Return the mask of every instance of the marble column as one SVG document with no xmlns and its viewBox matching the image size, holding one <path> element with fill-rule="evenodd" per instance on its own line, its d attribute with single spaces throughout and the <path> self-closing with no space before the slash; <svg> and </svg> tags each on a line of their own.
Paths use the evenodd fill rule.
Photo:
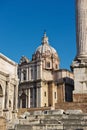
<svg viewBox="0 0 87 130">
<path fill-rule="evenodd" d="M 28 108 L 30 108 L 30 89 L 28 89 Z"/>
<path fill-rule="evenodd" d="M 36 90 L 36 94 L 37 100 L 36 98 L 37 102 L 36 100 L 37 103 L 36 105 L 37 107 L 41 107 L 41 88 L 39 87 L 38 86 Z"/>
<path fill-rule="evenodd" d="M 77 49 L 77 58 L 87 58 L 87 0 L 76 0 L 76 35 Z"/>
<path fill-rule="evenodd" d="M 86 102 L 87 96 L 87 88 L 86 84 L 85 84 L 87 81 L 87 0 L 76 0 L 76 38 L 77 42 L 76 40 L 77 46 L 77 55 L 75 59 L 72 63 L 71 67 L 73 71 L 74 77 L 74 84 L 73 99 L 74 102 L 82 102 L 80 101 Z M 85 85 L 86 87 L 84 87 Z"/>
<path fill-rule="evenodd" d="M 33 87 L 33 108 L 35 105 L 35 89 Z"/>
</svg>

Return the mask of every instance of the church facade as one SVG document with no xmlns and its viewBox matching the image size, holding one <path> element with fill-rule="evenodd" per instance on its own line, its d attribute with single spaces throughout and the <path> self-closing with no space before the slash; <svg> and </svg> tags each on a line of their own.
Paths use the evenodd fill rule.
<svg viewBox="0 0 87 130">
<path fill-rule="evenodd" d="M 2 116 L 6 118 L 8 120 L 12 120 L 13 116 L 15 118 L 17 117 L 15 117 L 17 112 L 18 106 L 18 84 L 19 82 L 17 74 L 17 64 L 2 54 L 0 52 L 0 116 Z"/>
<path fill-rule="evenodd" d="M 60 69 L 59 66 L 60 62 L 59 57 L 56 51 L 53 47 L 51 47 L 49 43 L 48 38 L 46 35 L 46 33 L 44 33 L 44 35 L 42 38 L 42 40 L 41 45 L 37 48 L 32 57 L 32 59 L 31 61 L 26 57 L 25 56 L 21 57 L 20 62 L 18 66 L 18 76 L 20 81 L 19 82 L 19 108 L 23 108 L 38 107 L 42 107 L 55 106 L 55 103 L 59 102 L 63 102 L 67 101 L 71 102 L 73 100 L 72 97 L 72 93 L 74 88 L 73 79 L 73 74 L 69 71 L 64 69 Z"/>
</svg>

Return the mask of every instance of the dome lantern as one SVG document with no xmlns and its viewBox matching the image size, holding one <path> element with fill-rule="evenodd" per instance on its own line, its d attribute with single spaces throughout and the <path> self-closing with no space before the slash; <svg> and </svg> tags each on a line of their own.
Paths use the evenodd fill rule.
<svg viewBox="0 0 87 130">
<path fill-rule="evenodd" d="M 44 34 L 42 38 L 42 45 L 50 43 L 48 41 L 48 37 L 46 36 L 46 32 L 44 32 Z"/>
</svg>

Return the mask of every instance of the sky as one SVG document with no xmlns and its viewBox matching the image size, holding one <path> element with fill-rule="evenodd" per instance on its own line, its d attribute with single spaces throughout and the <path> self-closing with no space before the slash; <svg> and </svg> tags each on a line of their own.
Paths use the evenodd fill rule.
<svg viewBox="0 0 87 130">
<path fill-rule="evenodd" d="M 31 61 L 32 55 L 34 53 L 37 47 L 41 45 L 41 40 L 45 29 L 47 35 L 49 39 L 49 44 L 56 49 L 57 52 L 60 59 L 60 68 L 63 69 L 70 69 L 70 66 L 72 62 L 76 55 L 76 46 L 75 17 L 75 0 L 4 0 L 0 0 L 0 53 L 4 54 L 5 55 L 14 61 L 18 63 L 19 63 L 21 56 L 25 56 L 29 58 Z"/>
</svg>

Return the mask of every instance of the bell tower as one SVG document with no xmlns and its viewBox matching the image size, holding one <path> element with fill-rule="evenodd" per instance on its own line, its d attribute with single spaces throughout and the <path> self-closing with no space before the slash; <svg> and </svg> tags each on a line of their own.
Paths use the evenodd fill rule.
<svg viewBox="0 0 87 130">
<path fill-rule="evenodd" d="M 76 102 L 85 102 L 85 101 L 87 98 L 87 0 L 76 0 L 76 38 L 77 52 L 76 56 L 71 66 L 73 70 L 74 74 L 74 85 L 73 100 Z"/>
</svg>

